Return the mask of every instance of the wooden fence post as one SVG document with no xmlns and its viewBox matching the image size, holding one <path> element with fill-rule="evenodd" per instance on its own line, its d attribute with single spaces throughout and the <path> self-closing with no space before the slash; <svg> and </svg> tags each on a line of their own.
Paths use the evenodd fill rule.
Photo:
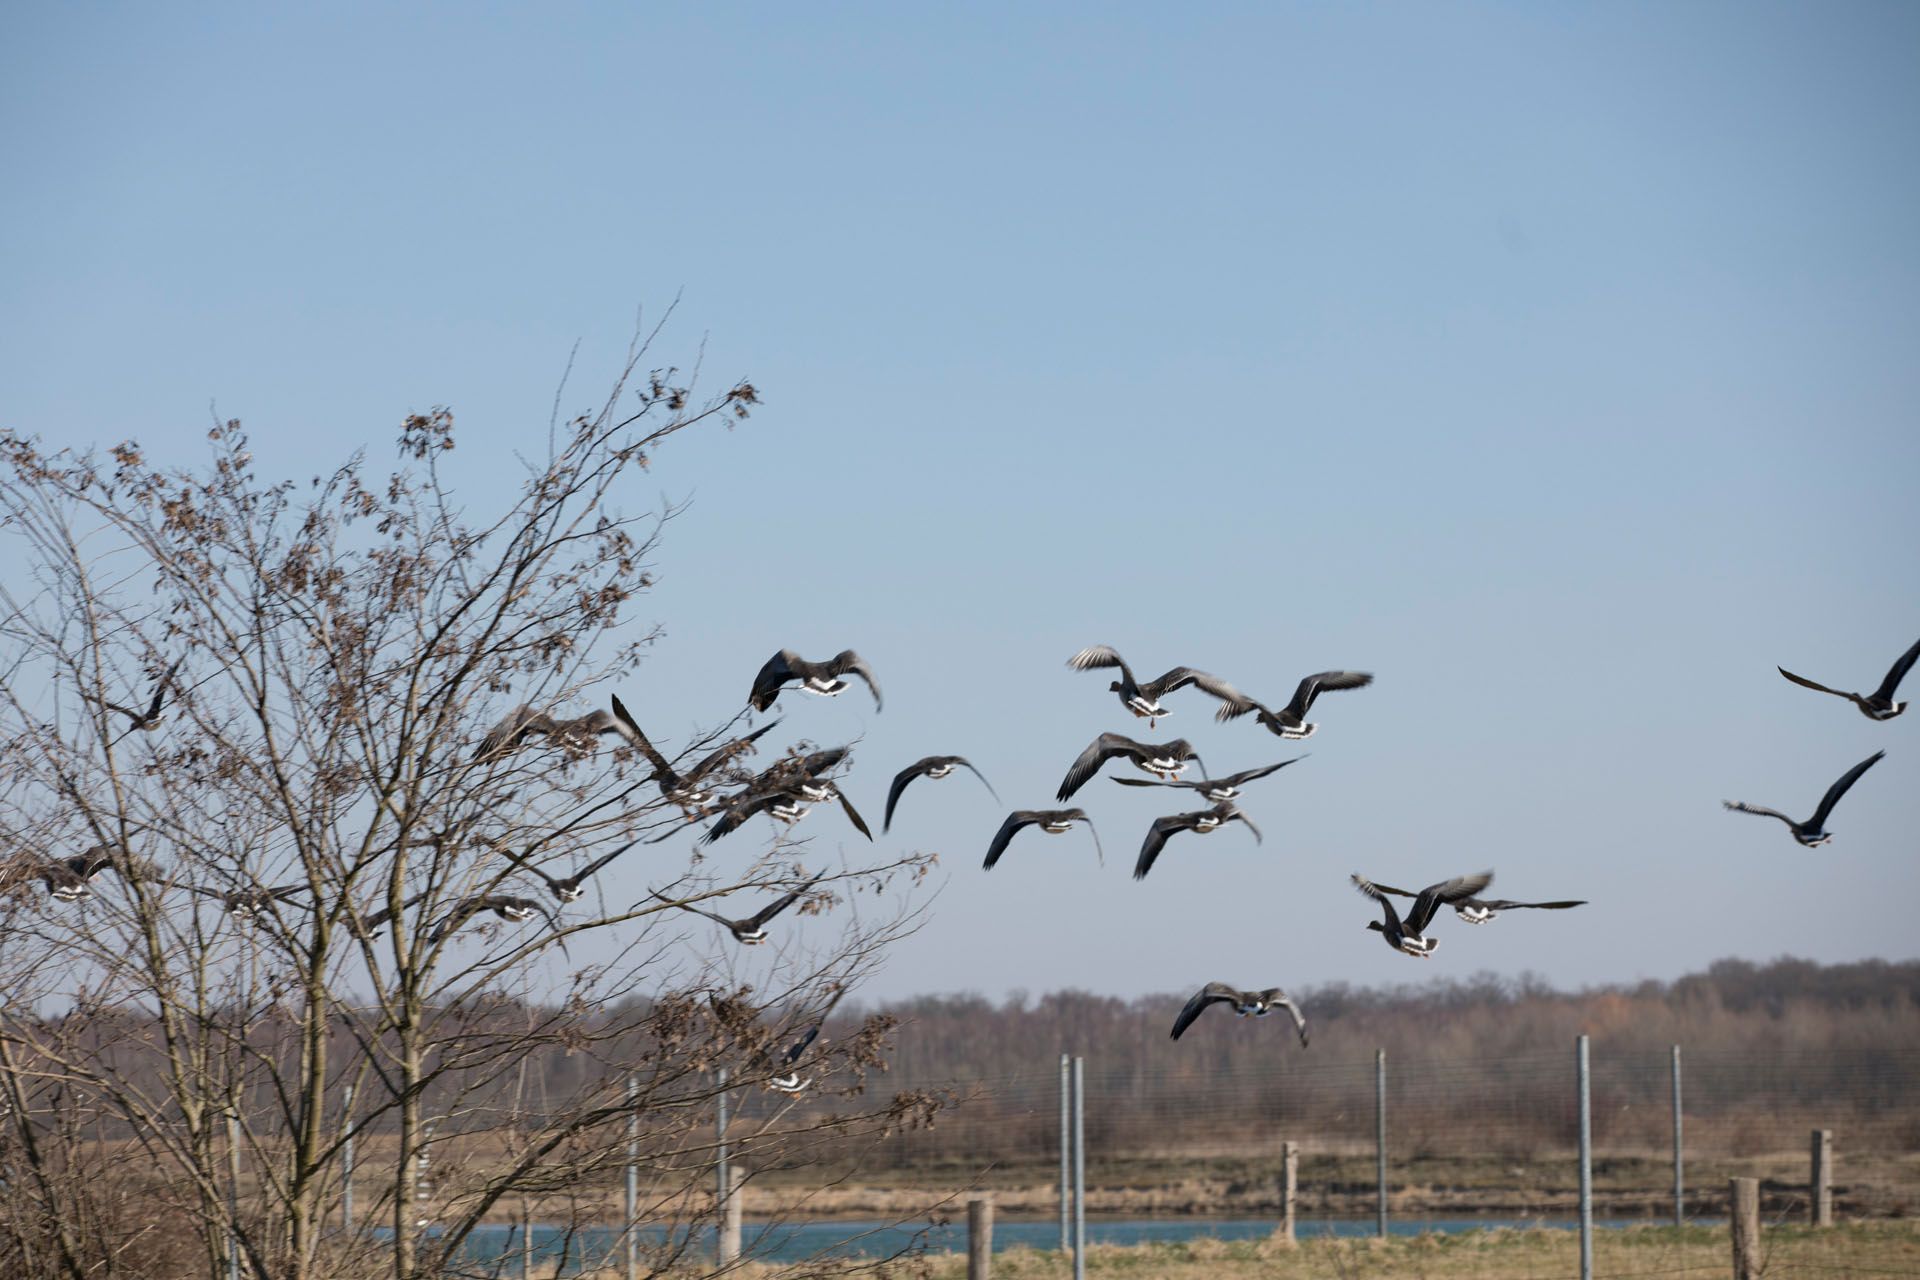
<svg viewBox="0 0 1920 1280">
<path fill-rule="evenodd" d="M 1833 1200 L 1832 1177 L 1833 1170 L 1832 1131 L 1827 1129 L 1812 1130 L 1811 1149 L 1811 1197 L 1810 1212 L 1812 1225 L 1818 1228 L 1831 1227 L 1833 1223 Z"/>
<path fill-rule="evenodd" d="M 993 1205 L 990 1197 L 972 1199 L 968 1200 L 968 1253 L 967 1274 L 968 1280 L 990 1280 L 993 1220 Z"/>
<path fill-rule="evenodd" d="M 1730 1178 L 1730 1218 L 1733 1271 L 1733 1280 L 1760 1280 L 1762 1264 L 1759 1223 L 1759 1184 L 1757 1178 Z"/>
<path fill-rule="evenodd" d="M 1289 1244 L 1296 1240 L 1296 1213 L 1297 1175 L 1299 1154 L 1297 1143 L 1285 1140 L 1282 1144 L 1282 1165 L 1280 1195 L 1280 1225 L 1277 1234 Z"/>
</svg>

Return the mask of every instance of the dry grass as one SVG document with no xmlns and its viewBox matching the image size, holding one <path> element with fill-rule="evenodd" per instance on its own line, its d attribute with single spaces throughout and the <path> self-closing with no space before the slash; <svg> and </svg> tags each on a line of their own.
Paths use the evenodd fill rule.
<svg viewBox="0 0 1920 1280">
<path fill-rule="evenodd" d="M 1088 1274 L 1137 1280 L 1544 1280 L 1578 1277 L 1578 1234 L 1569 1230 L 1492 1230 L 1392 1239 L 1305 1239 L 1294 1245 L 1271 1239 L 1228 1242 L 1201 1238 L 1178 1244 L 1090 1247 Z M 1768 1277 L 1806 1276 L 1811 1280 L 1879 1280 L 1892 1275 L 1920 1276 L 1920 1225 L 1905 1222 L 1851 1223 L 1825 1231 L 1779 1225 L 1765 1230 Z M 1730 1271 L 1730 1245 L 1726 1228 L 1635 1228 L 1597 1231 L 1594 1264 L 1595 1277 L 1724 1276 Z M 1060 1253 L 1017 1248 L 995 1254 L 991 1273 L 999 1280 L 1070 1280 L 1072 1262 Z M 884 1274 L 904 1280 L 962 1280 L 966 1273 L 965 1256 L 948 1254 L 894 1264 Z M 748 1265 L 733 1273 L 743 1280 L 764 1280 L 796 1274 L 788 1268 Z M 582 1280 L 615 1280 L 616 1272 L 604 1271 Z"/>
</svg>

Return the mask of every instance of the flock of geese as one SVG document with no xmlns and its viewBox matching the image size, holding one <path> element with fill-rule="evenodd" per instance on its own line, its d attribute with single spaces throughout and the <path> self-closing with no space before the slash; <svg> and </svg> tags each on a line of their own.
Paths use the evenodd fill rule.
<svg viewBox="0 0 1920 1280">
<path fill-rule="evenodd" d="M 726 837 L 759 815 L 789 827 L 819 805 L 836 803 L 855 830 L 871 841 L 872 832 L 834 776 L 851 751 L 842 746 L 784 758 L 750 775 L 734 764 L 780 721 L 770 721 L 679 769 L 655 747 L 617 695 L 608 708 L 565 719 L 523 704 L 486 732 L 470 759 L 477 764 L 504 757 L 538 739 L 578 755 L 591 752 L 601 737 L 616 736 L 646 761 L 663 798 L 683 811 L 687 826 L 711 821 L 699 838 L 707 845 Z M 1209 834 L 1237 820 L 1260 842 L 1261 832 L 1239 804 L 1244 788 L 1306 758 L 1302 755 L 1212 778 L 1185 737 L 1154 744 L 1103 731 L 1070 764 L 1054 798 L 1066 803 L 1115 760 L 1150 777 L 1113 777 L 1116 784 L 1189 793 L 1209 807 L 1165 815 L 1151 822 L 1135 859 L 1133 878 L 1145 879 L 1176 834 Z M 1321 694 L 1365 688 L 1374 681 L 1371 673 L 1333 669 L 1304 677 L 1285 706 L 1273 709 L 1214 675 L 1182 666 L 1142 683 L 1115 648 L 1095 644 L 1066 662 L 1075 671 L 1114 670 L 1109 688 L 1125 711 L 1153 727 L 1170 713 L 1162 699 L 1190 687 L 1218 701 L 1214 719 L 1223 723 L 1249 716 L 1283 741 L 1305 740 L 1319 728 L 1307 718 Z M 1443 906 L 1467 924 L 1485 924 L 1507 910 L 1577 908 L 1585 900 L 1521 901 L 1483 897 L 1494 876 L 1488 871 L 1445 879 L 1413 892 L 1352 875 L 1353 887 L 1380 907 L 1382 918 L 1365 924 L 1398 953 L 1430 959 L 1438 943 L 1428 932 Z M 852 649 L 815 662 L 784 648 L 765 663 L 753 681 L 747 704 L 757 712 L 769 711 L 788 687 L 829 698 L 859 679 L 882 709 L 880 685 L 869 665 Z M 91 897 L 93 880 L 117 865 L 107 845 L 67 858 L 17 859 L 0 867 L 0 893 L 38 878 L 54 902 L 79 902 Z M 1243 1018 L 1287 1011 L 1304 1048 L 1308 1040 L 1305 1014 L 1280 988 L 1249 990 L 1211 981 L 1186 1001 L 1169 1033 L 1176 1040 L 1208 1009 L 1223 1004 Z M 990 839 L 982 867 L 992 870 L 1028 826 L 1055 835 L 1085 824 L 1102 864 L 1105 856 L 1091 818 L 1083 807 L 1012 810 Z M 540 915 L 558 933 L 558 922 L 542 901 L 512 894 L 490 893 L 459 898 L 427 930 L 438 941 L 468 922 L 489 915 L 514 923 Z M 744 946 L 765 943 L 771 922 L 805 898 L 820 878 L 818 874 L 747 916 L 734 918 L 654 892 L 659 901 L 712 921 Z M 1727 809 L 1779 819 L 1808 848 L 1831 840 L 1826 824 L 1839 800 L 1885 753 L 1877 751 L 1838 778 L 1804 822 L 1766 807 L 1728 800 Z M 490 839 L 487 845 L 541 883 L 563 905 L 581 898 L 587 881 L 640 842 L 631 840 L 560 879 L 532 861 L 539 847 L 520 853 Z M 1920 655 L 1918 641 L 1895 662 L 1873 694 L 1841 692 L 1779 668 L 1795 684 L 1852 701 L 1870 720 L 1889 721 L 1908 708 L 1893 695 Z M 900 769 L 887 791 L 882 829 L 888 832 L 908 786 L 919 779 L 939 780 L 965 768 L 999 801 L 985 774 L 963 756 L 935 754 Z M 241 891 L 188 884 L 189 892 L 220 901 L 227 914 L 245 921 L 308 892 L 303 884 Z M 177 661 L 160 676 L 144 709 L 95 698 L 104 711 L 126 718 L 129 732 L 151 732 L 163 722 L 169 688 L 181 664 Z M 808 1087 L 799 1066 L 819 1035 L 831 1003 L 796 1042 L 768 1060 L 780 1066 L 767 1087 L 792 1094 Z M 348 919 L 355 936 L 376 938 L 393 914 L 385 910 Z M 657 842 L 685 831 L 682 825 L 648 841 Z M 1200 777 L 1183 778 L 1190 765 L 1200 765 Z M 1411 899 L 1403 915 L 1393 899 Z"/>
</svg>

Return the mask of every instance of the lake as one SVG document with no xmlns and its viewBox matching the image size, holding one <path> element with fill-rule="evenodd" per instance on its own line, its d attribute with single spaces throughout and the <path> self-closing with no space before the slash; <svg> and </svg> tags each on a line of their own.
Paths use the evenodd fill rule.
<svg viewBox="0 0 1920 1280">
<path fill-rule="evenodd" d="M 881 1220 L 841 1220 L 773 1225 L 746 1223 L 742 1244 L 751 1255 L 765 1261 L 792 1262 L 823 1254 L 885 1256 L 914 1247 L 917 1236 L 930 1252 L 963 1251 L 967 1245 L 964 1208 L 949 1225 L 916 1229 Z M 1200 1237 L 1235 1240 L 1263 1237 L 1274 1231 L 1275 1220 L 1184 1217 L 1087 1219 L 1086 1234 L 1089 1245 L 1182 1241 Z M 1573 1218 L 1408 1217 L 1390 1221 L 1389 1233 L 1402 1236 L 1496 1228 L 1576 1227 Z M 1059 1242 L 1058 1219 L 995 1218 L 994 1250 L 1016 1247 L 1055 1249 Z M 469 1260 L 483 1264 L 518 1258 L 522 1243 L 518 1226 L 494 1225 L 476 1231 L 465 1252 Z M 602 1227 L 577 1231 L 567 1255 L 570 1262 L 601 1264 L 620 1247 L 616 1230 Z M 1304 1218 L 1297 1223 L 1298 1238 L 1369 1236 L 1375 1232 L 1374 1218 Z M 565 1238 L 559 1229 L 536 1225 L 531 1232 L 535 1262 L 550 1262 L 561 1256 Z M 693 1248 L 698 1256 L 712 1257 L 715 1233 L 709 1228 L 696 1233 Z M 649 1229 L 642 1238 L 658 1243 L 664 1238 L 659 1229 Z M 1612 1226 L 1649 1220 L 1634 1218 L 1615 1220 Z M 505 1274 L 518 1274 L 511 1265 Z"/>
</svg>

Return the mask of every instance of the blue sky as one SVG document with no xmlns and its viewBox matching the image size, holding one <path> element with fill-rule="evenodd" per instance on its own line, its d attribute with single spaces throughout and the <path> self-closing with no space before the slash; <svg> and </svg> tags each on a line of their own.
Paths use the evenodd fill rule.
<svg viewBox="0 0 1920 1280">
<path fill-rule="evenodd" d="M 0 411 L 7 425 L 73 444 L 138 437 L 156 457 L 198 458 L 210 406 L 249 425 L 264 469 L 303 477 L 363 443 L 384 450 L 405 413 L 448 403 L 460 422 L 463 491 L 478 508 L 506 499 L 513 450 L 540 440 L 569 351 L 580 350 L 563 409 L 592 406 L 645 311 L 684 297 L 662 349 L 757 383 L 768 405 L 738 430 L 672 445 L 628 499 L 684 498 L 649 606 L 670 632 L 631 698 L 663 736 L 730 714 L 768 653 L 859 647 L 881 672 L 889 708 L 807 701 L 789 714 L 808 737 L 864 736 L 851 792 L 877 814 L 893 769 L 933 751 L 969 754 L 1014 806 L 1045 803 L 1080 746 L 1126 721 L 1100 679 L 1061 666 L 1082 645 L 1111 642 L 1147 672 L 1190 663 L 1278 702 L 1308 670 L 1373 669 L 1377 687 L 1326 699 L 1311 759 L 1248 793 L 1264 847 L 1238 831 L 1176 841 L 1144 885 L 1126 871 L 1160 801 L 1098 781 L 1085 792 L 1110 854 L 1101 871 L 1080 837 L 1026 836 L 991 875 L 977 861 L 1002 814 L 965 778 L 908 792 L 896 838 L 945 853 L 952 880 L 874 993 L 1081 986 L 1130 994 L 1220 979 L 1257 985 L 1535 971 L 1563 984 L 1671 976 L 1720 956 L 1909 957 L 1920 886 L 1920 714 L 1882 726 L 1778 678 L 1773 663 L 1864 690 L 1920 632 L 1920 167 L 1920 9 L 1739 3 L 1677 6 L 742 6 L 12 6 L 0 13 Z M 1347 872 L 1418 883 L 1489 865 L 1512 897 L 1590 897 L 1583 912 L 1449 928 L 1434 963 L 1416 966 L 1370 938 Z M 1806 812 L 1842 770 L 1882 745 L 1890 754 L 1837 811 L 1833 845 L 1806 852 L 1774 824 L 1721 811 L 1723 797 Z M 1217 728 L 1187 693 L 1162 729 L 1192 735 L 1218 773 L 1293 754 L 1247 723 Z"/>
</svg>

